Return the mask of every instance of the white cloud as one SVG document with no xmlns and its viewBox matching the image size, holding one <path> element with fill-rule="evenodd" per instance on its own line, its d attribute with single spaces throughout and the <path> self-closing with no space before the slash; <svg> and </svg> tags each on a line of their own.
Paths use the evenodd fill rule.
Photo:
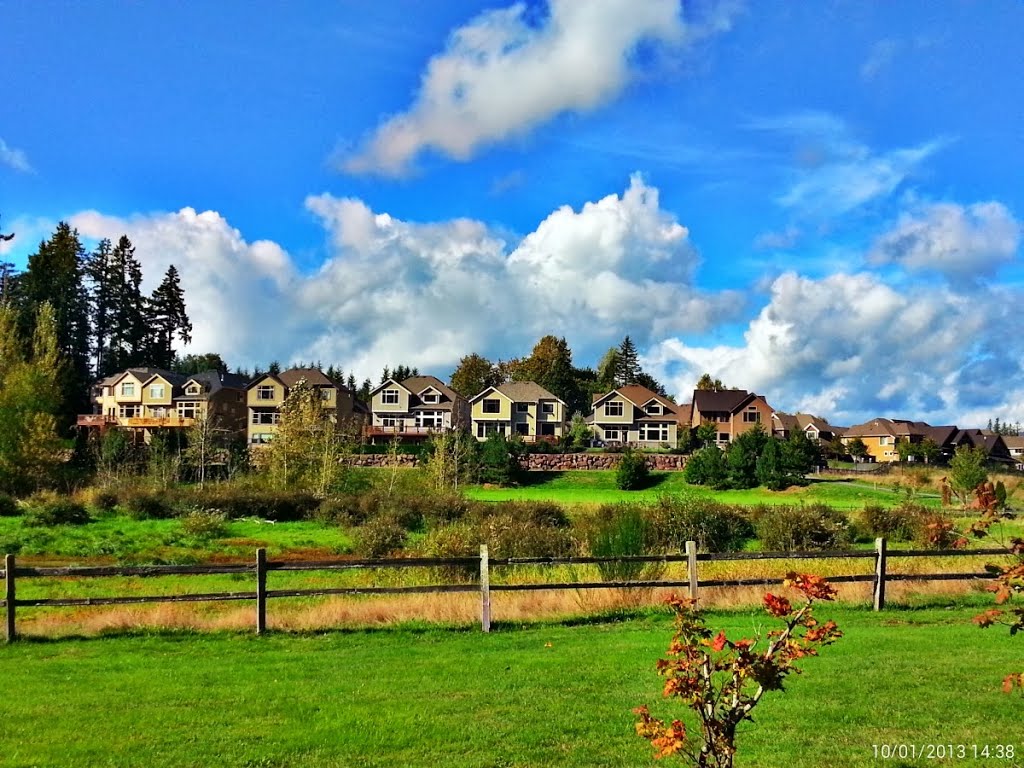
<svg viewBox="0 0 1024 768">
<path fill-rule="evenodd" d="M 964 420 L 985 411 L 1004 412 L 1018 397 L 1024 342 L 1013 330 L 1013 309 L 1024 297 L 989 288 L 980 293 L 919 288 L 898 292 L 870 274 L 836 274 L 817 281 L 788 272 L 773 282 L 769 302 L 749 324 L 742 344 L 700 347 L 669 338 L 648 351 L 647 361 L 685 400 L 699 375 L 706 371 L 730 384 L 765 394 L 772 405 L 785 411 L 805 410 L 851 424 L 878 415 L 930 420 L 936 423 Z"/>
<path fill-rule="evenodd" d="M 885 38 L 873 44 L 866 59 L 861 68 L 860 73 L 862 80 L 871 81 L 877 77 L 892 64 L 900 48 L 900 42 L 891 38 Z"/>
<path fill-rule="evenodd" d="M 614 98 L 629 82 L 634 51 L 641 42 L 681 43 L 688 35 L 677 0 L 647 0 L 641 4 L 629 0 L 550 0 L 550 14 L 536 25 L 525 2 L 484 13 L 451 34 L 446 50 L 432 58 L 422 76 L 420 88 L 409 110 L 388 118 L 344 165 L 349 172 L 373 172 L 400 175 L 422 150 L 431 149 L 460 160 L 470 158 L 478 147 L 520 135 L 563 112 L 588 112 Z M 728 29 L 732 13 L 721 9 L 700 27 L 689 31 L 690 39 Z"/>
<path fill-rule="evenodd" d="M 443 375 L 471 350 L 494 356 L 526 353 L 541 334 L 564 334 L 583 363 L 629 333 L 641 344 L 670 333 L 703 330 L 731 313 L 738 302 L 730 295 L 705 296 L 694 289 L 691 278 L 696 259 L 685 228 L 659 206 L 658 191 L 634 176 L 626 191 L 574 209 L 558 208 L 518 244 L 509 244 L 482 222 L 466 219 L 420 224 L 373 211 L 360 199 L 310 196 L 305 205 L 321 220 L 329 236 L 329 256 L 317 272 L 299 275 L 290 256 L 273 242 L 248 243 L 220 214 L 191 210 L 118 219 L 87 211 L 70 220 L 88 238 L 130 236 L 152 289 L 170 262 L 179 268 L 194 331 L 193 351 L 218 351 L 233 365 L 317 359 L 355 370 L 358 376 L 376 375 L 384 365 L 403 363 Z"/>
<path fill-rule="evenodd" d="M 16 171 L 27 173 L 32 173 L 33 169 L 24 151 L 10 146 L 0 137 L 0 165 L 5 165 Z"/>
<path fill-rule="evenodd" d="M 880 200 L 888 198 L 913 176 L 923 162 L 946 144 L 944 140 L 934 140 L 915 146 L 878 152 L 854 138 L 845 122 L 828 113 L 806 111 L 752 121 L 747 125 L 752 129 L 776 133 L 795 142 L 787 189 L 776 199 L 779 204 L 804 217 L 821 220 L 837 218 Z"/>
<path fill-rule="evenodd" d="M 933 270 L 952 276 L 964 277 L 992 274 L 999 266 L 1013 260 L 1020 246 L 1022 225 L 1002 203 L 991 201 L 964 206 L 952 203 L 937 203 L 923 206 L 914 211 L 902 214 L 894 227 L 876 240 L 870 256 L 874 263 L 895 262 L 910 270 Z"/>
</svg>

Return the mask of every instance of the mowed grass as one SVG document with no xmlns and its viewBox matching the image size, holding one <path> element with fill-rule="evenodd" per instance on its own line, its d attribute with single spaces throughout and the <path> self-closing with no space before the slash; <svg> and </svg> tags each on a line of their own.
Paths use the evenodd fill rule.
<svg viewBox="0 0 1024 768">
<path fill-rule="evenodd" d="M 517 500 L 549 501 L 567 505 L 616 503 L 628 501 L 650 501 L 663 494 L 687 494 L 705 496 L 727 503 L 741 505 L 768 504 L 775 505 L 820 502 L 842 509 L 859 509 L 867 504 L 896 505 L 903 497 L 888 484 L 840 479 L 812 480 L 809 485 L 776 492 L 763 489 L 718 491 L 685 483 L 681 471 L 657 471 L 651 473 L 651 481 L 646 488 L 634 491 L 621 491 L 615 486 L 615 470 L 580 470 L 559 472 L 528 472 L 519 486 L 506 488 L 471 486 L 465 490 L 468 497 L 486 501 Z M 929 506 L 939 506 L 940 498 L 935 494 L 918 494 L 916 501 Z"/>
<path fill-rule="evenodd" d="M 0 648 L 0 673 L 9 694 L 0 700 L 0 764 L 7 766 L 523 766 L 652 766 L 649 746 L 634 735 L 632 708 L 647 703 L 658 716 L 676 717 L 680 711 L 663 702 L 654 666 L 670 639 L 670 617 L 660 613 L 621 622 L 503 626 L 490 635 L 452 628 L 298 634 L 164 634 L 21 643 Z M 1024 743 L 1020 726 L 1021 698 L 999 692 L 1000 677 L 1021 665 L 1021 644 L 998 630 L 979 631 L 969 623 L 976 608 L 909 610 L 880 614 L 827 604 L 818 615 L 837 619 L 846 636 L 803 664 L 804 674 L 790 678 L 785 694 L 769 694 L 756 711 L 756 722 L 742 725 L 737 766 L 876 766 L 873 744 L 1013 744 L 1018 758 L 1000 765 L 1019 765 Z M 768 623 L 762 612 L 713 613 L 711 623 L 736 638 Z M 973 760 L 936 760 L 927 765 L 974 764 Z"/>
</svg>

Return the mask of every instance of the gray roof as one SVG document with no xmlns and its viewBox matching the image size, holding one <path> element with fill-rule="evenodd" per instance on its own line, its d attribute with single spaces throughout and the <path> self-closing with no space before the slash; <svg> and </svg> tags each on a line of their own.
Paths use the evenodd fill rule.
<svg viewBox="0 0 1024 768">
<path fill-rule="evenodd" d="M 745 390 L 723 390 L 719 391 L 703 390 L 695 390 L 692 403 L 694 408 L 703 413 L 710 412 L 727 412 L 731 413 L 738 409 L 750 399 L 758 396 Z"/>
<path fill-rule="evenodd" d="M 544 399 L 551 400 L 561 400 L 535 382 L 529 381 L 520 381 L 516 382 L 511 382 L 497 386 L 495 389 L 510 398 L 515 402 L 532 402 Z"/>
</svg>

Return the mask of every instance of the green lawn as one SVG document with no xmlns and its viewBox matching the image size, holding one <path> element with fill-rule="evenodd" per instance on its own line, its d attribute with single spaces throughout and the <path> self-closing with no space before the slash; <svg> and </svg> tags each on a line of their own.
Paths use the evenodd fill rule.
<svg viewBox="0 0 1024 768">
<path fill-rule="evenodd" d="M 888 486 L 869 482 L 825 479 L 812 481 L 808 486 L 775 492 L 761 488 L 737 491 L 715 491 L 685 483 L 682 472 L 652 472 L 650 487 L 636 491 L 619 491 L 615 485 L 615 472 L 611 470 L 582 470 L 559 472 L 529 472 L 519 487 L 499 488 L 469 487 L 466 494 L 472 498 L 488 501 L 511 500 L 542 500 L 568 504 L 598 504 L 637 500 L 651 500 L 662 494 L 688 493 L 708 496 L 727 503 L 744 505 L 759 504 L 790 504 L 804 502 L 823 502 L 842 509 L 860 509 L 866 504 L 893 505 L 903 498 Z M 917 501 L 938 507 L 940 499 L 935 495 L 919 495 Z"/>
<path fill-rule="evenodd" d="M 660 716 L 676 714 L 661 701 L 654 665 L 670 638 L 668 617 L 655 615 L 618 623 L 562 624 L 504 627 L 490 635 L 456 629 L 370 631 L 257 637 L 246 634 L 170 634 L 22 643 L 0 648 L 0 675 L 9 694 L 0 700 L 0 764 L 7 766 L 429 766 L 652 766 L 648 745 L 633 734 L 633 707 L 647 703 Z M 824 606 L 819 615 L 837 619 L 846 636 L 787 684 L 788 693 L 768 696 L 741 734 L 738 766 L 873 766 L 873 744 L 1013 744 L 1019 759 L 993 764 L 1022 765 L 1021 697 L 999 693 L 999 679 L 1021 664 L 1022 643 L 997 630 L 978 631 L 968 620 L 978 610 L 961 608 L 893 611 L 881 615 L 840 606 Z M 765 622 L 763 613 L 716 613 L 712 625 L 740 635 Z M 895 765 L 965 765 L 977 760 L 891 762 Z"/>
</svg>

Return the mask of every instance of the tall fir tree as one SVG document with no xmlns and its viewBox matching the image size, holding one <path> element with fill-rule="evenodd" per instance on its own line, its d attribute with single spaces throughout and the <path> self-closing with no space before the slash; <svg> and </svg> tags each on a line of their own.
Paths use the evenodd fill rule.
<svg viewBox="0 0 1024 768">
<path fill-rule="evenodd" d="M 615 370 L 616 387 L 636 383 L 642 371 L 639 362 L 639 356 L 636 348 L 628 334 L 623 340 L 618 349 L 618 357 Z"/>
<path fill-rule="evenodd" d="M 20 306 L 20 326 L 23 339 L 33 339 L 40 306 L 48 302 L 52 307 L 58 347 L 63 362 L 59 377 L 60 405 L 56 413 L 60 429 L 68 429 L 75 420 L 75 415 L 88 409 L 88 392 L 91 379 L 90 360 L 90 344 L 89 299 L 84 277 L 85 273 L 86 253 L 77 233 L 65 222 L 60 222 L 49 240 L 41 242 L 36 252 L 28 257 L 27 268 L 18 281 L 18 302 Z"/>
<path fill-rule="evenodd" d="M 150 332 L 150 360 L 156 366 L 162 368 L 171 368 L 175 354 L 173 347 L 175 337 L 185 344 L 191 343 L 192 326 L 187 314 L 179 276 L 175 266 L 170 265 L 162 281 L 152 294 L 148 302 L 148 320 Z"/>
<path fill-rule="evenodd" d="M 112 245 L 109 239 L 103 238 L 88 258 L 85 265 L 85 275 L 88 281 L 89 303 L 89 313 L 92 329 L 92 347 L 93 369 L 95 376 L 104 377 L 113 372 L 110 352 L 110 336 L 113 329 L 113 289 L 114 277 L 112 265 Z"/>
</svg>

